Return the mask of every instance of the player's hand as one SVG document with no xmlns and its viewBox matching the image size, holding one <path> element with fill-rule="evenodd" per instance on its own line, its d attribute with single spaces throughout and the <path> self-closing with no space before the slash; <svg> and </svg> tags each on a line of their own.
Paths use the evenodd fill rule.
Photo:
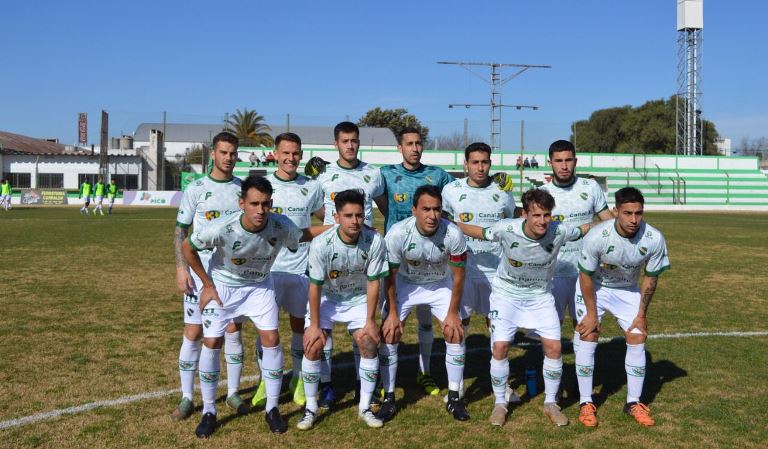
<svg viewBox="0 0 768 449">
<path fill-rule="evenodd" d="M 188 270 L 183 268 L 177 268 L 176 284 L 178 289 L 182 294 L 193 295 L 196 287 L 194 280 Z"/>
<path fill-rule="evenodd" d="M 310 326 L 304 331 L 303 341 L 303 345 L 305 353 L 310 354 L 314 353 L 319 350 L 322 351 L 326 341 L 326 336 L 324 332 L 319 327 L 315 326 Z"/>
<path fill-rule="evenodd" d="M 628 333 L 632 333 L 632 329 L 637 329 L 641 334 L 646 336 L 648 335 L 647 326 L 647 318 L 645 317 L 636 316 L 635 318 L 627 330 Z"/>
<path fill-rule="evenodd" d="M 591 313 L 587 312 L 585 316 L 581 321 L 576 327 L 576 329 L 579 333 L 582 338 L 583 338 L 594 332 L 600 332 L 597 316 Z"/>
<path fill-rule="evenodd" d="M 330 163 L 325 161 L 321 158 L 316 156 L 309 159 L 306 164 L 304 170 L 305 174 L 311 178 L 315 178 L 321 174 L 326 171 L 326 166 Z"/>
<path fill-rule="evenodd" d="M 445 318 L 442 324 L 442 330 L 447 342 L 460 342 L 464 337 L 464 333 L 462 324 L 458 313 L 449 313 Z"/>
<path fill-rule="evenodd" d="M 362 329 L 363 334 L 368 335 L 373 341 L 377 346 L 380 341 L 380 333 L 378 327 L 373 320 L 366 320 L 366 323 Z"/>
<path fill-rule="evenodd" d="M 384 321 L 382 325 L 382 334 L 386 342 L 397 343 L 401 340 L 403 333 L 403 329 L 404 327 L 402 322 L 396 314 L 397 313 L 390 313 Z"/>
<path fill-rule="evenodd" d="M 501 190 L 505 192 L 508 192 L 512 190 L 514 186 L 514 183 L 511 175 L 509 175 L 503 172 L 499 172 L 491 176 L 491 180 L 498 185 Z"/>
<path fill-rule="evenodd" d="M 205 309 L 206 305 L 212 301 L 214 301 L 223 307 L 223 304 L 220 298 L 216 289 L 212 284 L 208 286 L 203 286 L 200 295 L 200 303 L 199 305 L 201 312 Z"/>
</svg>

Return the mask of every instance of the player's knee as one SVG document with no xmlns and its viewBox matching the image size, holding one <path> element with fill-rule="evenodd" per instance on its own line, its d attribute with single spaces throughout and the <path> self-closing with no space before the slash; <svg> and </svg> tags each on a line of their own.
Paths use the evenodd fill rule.
<svg viewBox="0 0 768 449">
<path fill-rule="evenodd" d="M 632 345 L 643 344 L 647 341 L 647 336 L 643 334 L 628 332 L 625 335 L 626 343 Z"/>
<path fill-rule="evenodd" d="M 598 342 L 599 337 L 599 333 L 597 332 L 591 332 L 591 333 L 585 336 L 581 336 L 581 341 L 592 342 Z"/>
<path fill-rule="evenodd" d="M 275 347 L 280 343 L 279 339 L 279 335 L 277 330 L 270 330 L 266 331 L 260 331 L 259 334 L 261 341 L 263 347 Z"/>
<path fill-rule="evenodd" d="M 492 354 L 493 352 L 493 358 L 497 360 L 502 360 L 507 358 L 509 346 L 508 342 L 497 341 L 493 343 Z"/>
<path fill-rule="evenodd" d="M 226 332 L 229 333 L 237 332 L 241 330 L 242 328 L 242 323 L 237 323 L 231 322 L 227 325 L 226 330 Z"/>
<path fill-rule="evenodd" d="M 560 340 L 554 340 L 546 339 L 542 338 L 542 348 L 545 356 L 551 359 L 557 359 L 561 357 L 562 353 L 561 343 Z"/>
<path fill-rule="evenodd" d="M 357 339 L 356 339 L 359 347 L 361 356 L 365 358 L 371 358 L 376 357 L 378 352 L 378 348 L 376 343 L 369 335 L 363 335 Z"/>
<path fill-rule="evenodd" d="M 204 341 L 203 342 L 204 346 L 210 349 L 221 349 L 223 345 L 224 339 L 223 337 L 207 337 L 202 340 Z"/>
<path fill-rule="evenodd" d="M 187 339 L 192 341 L 196 341 L 200 340 L 203 336 L 202 326 L 197 324 L 185 324 L 183 334 Z"/>
</svg>

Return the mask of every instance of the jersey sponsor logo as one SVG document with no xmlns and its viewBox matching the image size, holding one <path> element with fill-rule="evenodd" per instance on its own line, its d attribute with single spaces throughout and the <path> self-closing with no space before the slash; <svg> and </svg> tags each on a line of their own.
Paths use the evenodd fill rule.
<svg viewBox="0 0 768 449">
<path fill-rule="evenodd" d="M 283 208 L 278 206 L 277 206 L 270 208 L 271 212 L 279 214 L 283 214 Z"/>
<path fill-rule="evenodd" d="M 642 256 L 645 256 L 647 253 L 648 249 L 645 247 L 641 247 L 640 246 L 639 251 Z"/>
<path fill-rule="evenodd" d="M 402 176 L 399 175 L 394 178 L 394 183 L 398 183 L 402 180 Z"/>
<path fill-rule="evenodd" d="M 336 279 L 342 276 L 343 274 L 343 272 L 339 270 L 331 270 L 328 275 L 330 279 Z"/>
<path fill-rule="evenodd" d="M 580 195 L 580 198 L 583 200 L 587 200 L 588 198 L 588 194 L 586 192 L 582 192 Z"/>
<path fill-rule="evenodd" d="M 523 265 L 523 263 L 514 259 L 510 258 L 508 258 L 508 262 L 511 266 L 516 267 L 522 267 Z"/>
<path fill-rule="evenodd" d="M 513 248 L 519 247 L 519 243 L 517 242 L 512 242 L 510 246 L 510 249 L 515 249 Z"/>
<path fill-rule="evenodd" d="M 335 201 L 335 198 L 337 194 L 336 192 L 331 192 L 330 195 L 330 199 L 331 201 Z"/>
<path fill-rule="evenodd" d="M 394 193 L 393 198 L 395 202 L 403 202 L 407 201 L 409 197 L 407 193 Z"/>
<path fill-rule="evenodd" d="M 246 263 L 248 259 L 246 258 L 231 258 L 232 263 L 237 266 L 242 265 Z"/>
<path fill-rule="evenodd" d="M 211 221 L 220 217 L 221 216 L 221 212 L 216 210 L 209 210 L 211 211 L 206 211 L 204 214 L 205 219 L 209 221 Z"/>
<path fill-rule="evenodd" d="M 204 201 L 208 200 L 213 194 L 212 192 L 206 192 L 204 197 Z"/>
<path fill-rule="evenodd" d="M 600 263 L 600 268 L 607 270 L 612 270 L 618 268 L 618 266 L 613 264 L 604 263 Z"/>
<path fill-rule="evenodd" d="M 368 175 L 364 175 L 363 178 L 364 182 L 369 183 L 371 179 L 372 178 Z"/>
<path fill-rule="evenodd" d="M 464 200 L 465 198 L 466 200 L 467 195 L 465 194 L 461 194 L 459 197 L 458 201 L 460 202 Z"/>
<path fill-rule="evenodd" d="M 414 243 L 409 243 L 406 249 L 406 251 L 410 251 L 415 249 L 416 248 L 416 244 Z"/>
<path fill-rule="evenodd" d="M 551 221 L 554 222 L 564 222 L 565 220 L 565 216 L 561 214 L 557 214 L 559 215 L 552 215 L 551 217 Z"/>
<path fill-rule="evenodd" d="M 470 222 L 474 217 L 475 216 L 471 213 L 460 213 L 459 215 L 459 219 L 463 222 Z"/>
<path fill-rule="evenodd" d="M 337 258 L 338 258 L 338 253 L 334 252 L 331 258 L 331 262 Z"/>
<path fill-rule="evenodd" d="M 235 241 L 232 246 L 232 251 L 234 251 L 238 249 L 238 248 L 242 246 L 242 242 L 238 241 Z"/>
<path fill-rule="evenodd" d="M 610 245 L 607 249 L 606 253 L 605 253 L 606 255 L 614 251 L 615 249 L 614 245 Z"/>
<path fill-rule="evenodd" d="M 406 262 L 410 265 L 417 267 L 421 265 L 421 261 L 417 260 L 414 260 L 406 259 Z"/>
<path fill-rule="evenodd" d="M 333 174 L 330 181 L 332 182 L 339 178 L 339 174 Z"/>
</svg>

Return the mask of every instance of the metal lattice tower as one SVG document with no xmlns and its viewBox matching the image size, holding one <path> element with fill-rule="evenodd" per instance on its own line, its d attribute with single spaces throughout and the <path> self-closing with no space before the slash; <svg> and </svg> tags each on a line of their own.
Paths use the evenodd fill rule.
<svg viewBox="0 0 768 449">
<path fill-rule="evenodd" d="M 677 0 L 677 82 L 676 105 L 676 154 L 683 155 L 703 155 L 703 122 L 701 118 L 701 99 L 702 95 L 701 84 L 702 59 L 703 9 L 703 0 Z"/>
<path fill-rule="evenodd" d="M 523 105 L 504 105 L 501 98 L 502 92 L 502 86 L 515 77 L 532 68 L 551 68 L 551 66 L 545 65 L 512 64 L 502 63 L 457 62 L 451 62 L 439 61 L 438 64 L 444 64 L 459 65 L 487 83 L 491 86 L 490 104 L 459 104 L 449 105 L 449 107 L 458 106 L 463 106 L 468 108 L 474 106 L 488 106 L 490 109 L 490 123 L 489 144 L 494 152 L 499 151 L 501 144 L 502 114 L 502 107 L 514 107 L 518 109 L 528 108 L 533 109 L 538 109 L 538 107 Z M 483 66 L 491 68 L 491 75 L 490 79 L 480 75 L 471 69 L 472 66 Z M 504 78 L 501 71 L 505 67 L 512 67 L 517 70 L 508 77 Z"/>
</svg>

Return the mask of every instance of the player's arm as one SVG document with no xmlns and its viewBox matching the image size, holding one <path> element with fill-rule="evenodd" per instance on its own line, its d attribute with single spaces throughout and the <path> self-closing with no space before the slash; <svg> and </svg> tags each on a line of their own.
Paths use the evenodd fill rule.
<svg viewBox="0 0 768 449">
<path fill-rule="evenodd" d="M 383 194 L 373 199 L 383 217 L 387 218 L 388 209 L 387 198 L 386 194 Z"/>
<path fill-rule="evenodd" d="M 332 227 L 334 225 L 321 225 L 317 226 L 310 226 L 309 228 L 301 229 L 302 233 L 301 242 L 308 242 L 310 241 Z"/>
<path fill-rule="evenodd" d="M 308 297 L 309 317 L 310 323 L 304 333 L 303 342 L 305 352 L 312 352 L 310 349 L 319 347 L 322 348 L 325 344 L 325 335 L 319 325 L 320 307 L 322 285 L 322 281 L 310 280 L 308 291 Z"/>
<path fill-rule="evenodd" d="M 202 287 L 200 297 L 200 310 L 202 311 L 211 300 L 215 301 L 221 305 L 223 304 L 219 297 L 214 285 L 207 273 L 198 254 L 199 249 L 193 246 L 190 239 L 185 239 L 182 243 L 182 248 L 184 256 L 189 266 L 202 281 Z"/>
<path fill-rule="evenodd" d="M 453 222 L 460 228 L 464 235 L 480 240 L 486 240 L 484 236 L 484 228 L 479 226 L 466 224 L 459 221 Z"/>
<path fill-rule="evenodd" d="M 380 341 L 380 335 L 378 326 L 376 324 L 376 312 L 379 300 L 380 286 L 380 279 L 368 280 L 367 285 L 367 299 L 366 322 L 362 330 L 364 334 L 368 335 L 377 346 Z M 375 346 L 372 348 L 368 348 L 370 352 L 375 352 Z"/>
<path fill-rule="evenodd" d="M 610 209 L 606 207 L 597 214 L 598 218 L 602 221 L 608 220 L 614 218 L 614 217 Z"/>
<path fill-rule="evenodd" d="M 579 283 L 586 310 L 586 315 L 577 326 L 577 330 L 582 338 L 586 337 L 594 332 L 599 332 L 599 326 L 596 308 L 596 298 L 592 274 L 587 273 L 582 269 L 580 269 L 579 278 Z"/>
<path fill-rule="evenodd" d="M 449 264 L 452 275 L 452 284 L 451 299 L 446 317 L 443 323 L 443 331 L 447 341 L 456 342 L 460 342 L 464 336 L 462 324 L 459 309 L 464 286 L 465 272 L 467 253 L 456 256 L 451 256 Z"/>
<path fill-rule="evenodd" d="M 390 264 L 389 269 L 390 275 L 385 280 L 385 291 L 388 315 L 382 324 L 382 333 L 386 343 L 392 344 L 399 342 L 402 337 L 403 331 L 403 325 L 399 318 L 396 295 L 396 276 L 400 266 L 396 264 Z"/>
<path fill-rule="evenodd" d="M 174 251 L 176 262 L 176 280 L 178 290 L 183 294 L 193 294 L 195 286 L 194 282 L 189 272 L 189 266 L 183 251 L 183 242 L 187 239 L 189 228 L 187 227 L 182 227 L 177 225 L 174 230 Z"/>
<path fill-rule="evenodd" d="M 648 335 L 647 324 L 647 311 L 655 292 L 658 281 L 658 276 L 652 276 L 646 275 L 643 280 L 640 290 L 640 303 L 637 315 L 628 329 L 628 333 L 634 329 L 638 329 L 642 335 Z"/>
</svg>

